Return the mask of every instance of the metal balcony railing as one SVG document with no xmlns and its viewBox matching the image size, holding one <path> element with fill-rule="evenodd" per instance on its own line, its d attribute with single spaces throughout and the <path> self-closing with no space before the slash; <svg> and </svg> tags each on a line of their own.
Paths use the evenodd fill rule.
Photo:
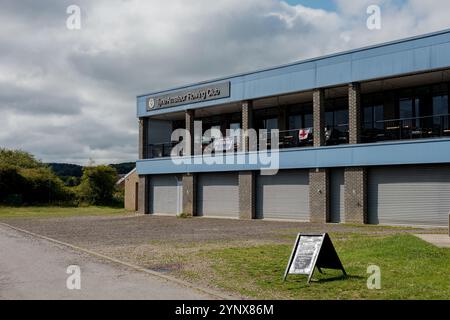
<svg viewBox="0 0 450 320">
<path fill-rule="evenodd" d="M 149 159 L 153 158 L 157 158 L 170 157 L 172 148 L 177 144 L 172 142 L 166 142 L 168 143 L 148 144 L 146 152 L 148 160 Z"/>
<path fill-rule="evenodd" d="M 438 115 L 409 118 L 382 120 L 371 124 L 374 128 L 363 128 L 361 138 L 362 143 L 374 142 L 392 140 L 417 139 L 450 136 L 450 114 Z M 281 149 L 313 146 L 314 131 L 313 128 L 303 128 L 297 129 L 279 131 L 279 141 L 277 146 L 272 142 L 270 132 L 268 131 L 258 137 L 258 150 L 267 149 Z M 326 126 L 325 131 L 325 139 L 327 145 L 335 145 L 348 143 L 348 123 L 335 126 Z M 147 159 L 156 158 L 170 157 L 172 148 L 177 144 L 174 142 L 165 142 L 167 143 L 151 144 L 147 145 L 146 153 Z M 203 150 L 212 142 L 216 149 L 223 152 L 236 151 L 240 150 L 239 145 L 240 138 L 231 141 L 227 138 L 216 140 L 210 139 L 203 141 Z"/>
<path fill-rule="evenodd" d="M 450 118 L 448 113 L 444 115 L 438 115 L 417 117 L 396 119 L 383 120 L 375 122 L 374 128 L 365 128 L 362 132 L 362 142 L 372 142 L 392 140 L 418 139 L 450 136 Z"/>
<path fill-rule="evenodd" d="M 301 129 L 296 129 L 279 131 L 279 142 L 278 147 L 279 149 L 292 148 L 304 147 L 313 146 L 314 132 L 313 128 L 299 128 Z M 348 143 L 348 124 L 340 124 L 342 125 L 330 126 L 326 126 L 324 130 L 325 130 L 325 140 L 327 145 L 335 145 Z M 272 143 L 270 134 L 268 131 L 265 135 L 263 135 L 259 142 L 259 148 L 265 148 L 261 145 L 267 140 L 267 148 L 276 148 L 276 146 Z"/>
</svg>

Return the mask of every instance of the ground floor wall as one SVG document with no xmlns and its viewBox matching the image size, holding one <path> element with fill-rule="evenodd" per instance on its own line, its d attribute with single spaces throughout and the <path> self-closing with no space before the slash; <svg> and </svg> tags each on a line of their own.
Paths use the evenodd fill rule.
<svg viewBox="0 0 450 320">
<path fill-rule="evenodd" d="M 146 194 L 141 196 L 148 201 L 146 209 L 139 208 L 141 212 L 179 214 L 247 219 L 268 219 L 342 223 L 432 226 L 447 226 L 450 209 L 450 164 L 432 165 L 330 168 L 283 170 L 272 176 L 262 175 L 256 171 L 201 173 L 196 174 L 140 176 L 147 187 Z"/>
<path fill-rule="evenodd" d="M 138 211 L 138 207 L 139 205 L 138 201 L 139 189 L 139 177 L 135 171 L 134 172 L 125 178 L 124 185 L 124 206 L 126 210 L 131 211 Z"/>
</svg>

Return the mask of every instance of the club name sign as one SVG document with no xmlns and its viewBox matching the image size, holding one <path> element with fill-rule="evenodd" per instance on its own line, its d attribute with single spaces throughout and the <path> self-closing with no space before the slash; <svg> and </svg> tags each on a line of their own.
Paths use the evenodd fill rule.
<svg viewBox="0 0 450 320">
<path fill-rule="evenodd" d="M 224 82 L 206 86 L 194 89 L 184 90 L 168 94 L 163 95 L 159 95 L 148 97 L 146 103 L 147 111 L 149 111 L 161 108 L 171 107 L 188 104 L 230 97 L 230 81 Z"/>
</svg>

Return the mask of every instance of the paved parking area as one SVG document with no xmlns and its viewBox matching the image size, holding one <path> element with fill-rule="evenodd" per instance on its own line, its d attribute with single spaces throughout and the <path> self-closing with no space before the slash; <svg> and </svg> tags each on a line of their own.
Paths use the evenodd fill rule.
<svg viewBox="0 0 450 320">
<path fill-rule="evenodd" d="M 274 240 L 279 239 L 281 235 L 294 235 L 299 232 L 320 232 L 344 233 L 355 232 L 369 234 L 392 234 L 400 232 L 417 233 L 447 233 L 447 229 L 399 228 L 401 227 L 390 228 L 374 226 L 359 226 L 340 224 L 317 224 L 286 221 L 244 220 L 204 218 L 198 217 L 184 219 L 167 216 L 137 215 L 125 215 L 123 216 L 86 216 L 55 218 L 7 218 L 2 221 L 12 225 L 39 234 L 76 245 L 89 247 L 102 245 L 107 246 L 116 246 L 148 243 L 153 241 L 188 242 L 226 241 L 245 240 Z"/>
<path fill-rule="evenodd" d="M 339 224 L 321 224 L 284 221 L 218 219 L 197 217 L 191 218 L 179 218 L 167 216 L 139 215 L 127 215 L 110 216 L 77 216 L 58 218 L 5 218 L 0 221 L 15 227 L 73 245 L 161 274 L 183 280 L 226 295 L 228 293 L 219 286 L 212 284 L 215 280 L 212 271 L 216 262 L 203 257 L 205 253 L 231 248 L 235 249 L 254 246 L 280 244 L 291 245 L 298 232 L 318 233 L 330 232 L 333 239 L 345 240 L 355 234 L 363 234 L 369 237 L 383 237 L 387 235 L 402 233 L 423 234 L 446 234 L 448 229 L 428 229 L 397 227 L 363 226 Z"/>
<path fill-rule="evenodd" d="M 12 229 L 7 226 L 0 225 L 0 299 L 153 299 L 211 299 L 212 296 L 161 278 L 149 275 L 121 265 L 108 262 L 85 253 Z M 69 266 L 79 266 L 79 288 L 73 285 L 77 282 L 69 280 L 70 290 L 67 286 L 67 279 L 74 274 L 67 272 Z M 69 272 L 75 272 L 71 268 Z"/>
<path fill-rule="evenodd" d="M 450 248 L 450 236 L 447 234 L 416 234 L 417 237 L 421 238 L 421 239 L 441 248 Z"/>
</svg>

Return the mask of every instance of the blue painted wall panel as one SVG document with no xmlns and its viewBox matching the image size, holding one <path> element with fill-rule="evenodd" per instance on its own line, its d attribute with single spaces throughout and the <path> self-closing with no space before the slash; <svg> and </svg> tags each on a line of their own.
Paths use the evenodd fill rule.
<svg viewBox="0 0 450 320">
<path fill-rule="evenodd" d="M 430 58 L 431 62 L 431 67 L 434 68 L 442 68 L 448 66 L 450 62 L 450 42 L 446 43 L 440 44 L 439 45 L 435 45 L 431 47 L 431 54 Z"/>
<path fill-rule="evenodd" d="M 137 101 L 137 113 L 138 117 L 157 115 L 163 113 L 176 112 L 188 109 L 198 108 L 250 99 L 310 90 L 318 87 L 343 85 L 355 81 L 362 81 L 380 78 L 386 78 L 406 74 L 450 67 L 450 29 L 442 32 L 404 40 L 383 45 L 366 48 L 296 63 L 261 71 L 214 80 L 158 93 L 167 93 L 187 88 L 193 88 L 222 81 L 231 81 L 231 98 L 222 99 L 163 109 L 147 112 L 145 106 L 145 96 L 138 96 Z"/>
<path fill-rule="evenodd" d="M 279 158 L 279 165 L 280 169 L 324 168 L 341 167 L 368 166 L 397 165 L 395 164 L 421 164 L 450 163 L 450 139 L 433 139 L 429 140 L 413 141 L 403 142 L 405 141 L 371 144 L 349 145 L 313 148 L 289 149 L 280 151 Z M 216 172 L 227 171 L 258 170 L 266 166 L 257 164 L 223 164 L 209 165 L 203 164 L 181 165 L 175 165 L 171 159 L 151 159 L 137 161 L 137 170 L 138 174 L 155 174 L 197 172 Z M 250 163 L 247 159 L 246 163 Z"/>
<path fill-rule="evenodd" d="M 322 87 L 329 86 L 337 84 L 344 84 L 348 83 L 352 81 L 352 73 L 351 75 L 352 67 L 352 61 L 345 61 L 343 62 L 330 64 L 325 66 L 317 66 L 317 79 L 316 83 L 313 87 Z"/>
</svg>

